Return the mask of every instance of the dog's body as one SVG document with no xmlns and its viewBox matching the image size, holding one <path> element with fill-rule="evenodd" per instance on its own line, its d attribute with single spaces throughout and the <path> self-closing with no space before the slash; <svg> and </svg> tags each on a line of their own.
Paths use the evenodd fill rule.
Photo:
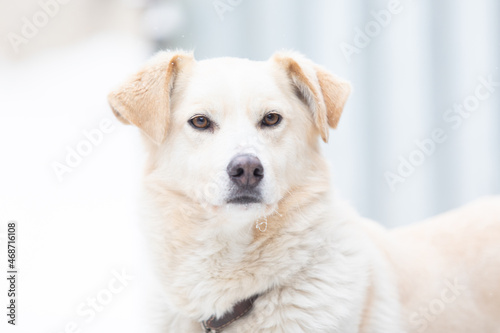
<svg viewBox="0 0 500 333">
<path fill-rule="evenodd" d="M 115 115 L 125 122 L 135 124 L 143 130 L 149 155 L 145 178 L 145 216 L 168 306 L 163 332 L 202 332 L 200 323 L 212 316 L 220 317 L 230 311 L 237 302 L 258 295 L 251 311 L 224 328 L 223 332 L 381 332 L 500 332 L 500 246 L 500 199 L 488 199 L 415 226 L 389 232 L 370 221 L 362 218 L 333 196 L 328 182 L 328 169 L 320 153 L 317 137 L 328 140 L 328 126 L 336 127 L 350 89 L 348 84 L 296 53 L 280 53 L 266 63 L 226 58 L 196 62 L 189 53 L 160 53 L 128 82 L 109 97 Z"/>
</svg>

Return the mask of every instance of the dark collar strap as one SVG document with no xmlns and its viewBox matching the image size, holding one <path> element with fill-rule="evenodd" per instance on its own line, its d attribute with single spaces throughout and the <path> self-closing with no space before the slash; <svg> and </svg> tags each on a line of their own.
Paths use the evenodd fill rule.
<svg viewBox="0 0 500 333">
<path fill-rule="evenodd" d="M 216 319 L 214 315 L 207 320 L 202 322 L 202 325 L 206 333 L 219 333 L 224 328 L 245 315 L 252 309 L 254 301 L 257 299 L 258 295 L 254 295 L 254 296 L 239 302 L 234 305 L 231 311 L 226 314 L 220 318 Z"/>
</svg>

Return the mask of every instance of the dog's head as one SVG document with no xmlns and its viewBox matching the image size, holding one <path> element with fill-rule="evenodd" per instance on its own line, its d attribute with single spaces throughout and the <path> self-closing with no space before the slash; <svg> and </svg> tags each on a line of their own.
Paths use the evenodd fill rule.
<svg viewBox="0 0 500 333">
<path fill-rule="evenodd" d="M 192 54 L 183 52 L 161 52 L 146 64 L 144 68 L 118 89 L 109 95 L 110 104 L 115 114 L 122 122 L 138 126 L 147 138 L 151 152 L 148 173 L 152 179 L 167 190 L 193 200 L 207 208 L 262 215 L 276 208 L 281 199 L 293 190 L 302 186 L 315 176 L 320 160 L 318 137 L 328 141 L 329 127 L 336 128 L 351 86 L 299 54 L 281 51 L 263 63 L 243 59 L 223 58 L 195 61 Z"/>
</svg>

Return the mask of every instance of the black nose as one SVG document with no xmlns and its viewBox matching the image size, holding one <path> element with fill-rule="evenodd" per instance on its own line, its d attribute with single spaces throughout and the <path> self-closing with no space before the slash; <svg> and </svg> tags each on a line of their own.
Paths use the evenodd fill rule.
<svg viewBox="0 0 500 333">
<path fill-rule="evenodd" d="M 262 179 L 264 175 L 264 169 L 259 159 L 252 155 L 245 154 L 234 157 L 227 167 L 227 172 L 232 181 L 241 187 L 247 187 L 252 188 L 257 186 Z"/>
</svg>

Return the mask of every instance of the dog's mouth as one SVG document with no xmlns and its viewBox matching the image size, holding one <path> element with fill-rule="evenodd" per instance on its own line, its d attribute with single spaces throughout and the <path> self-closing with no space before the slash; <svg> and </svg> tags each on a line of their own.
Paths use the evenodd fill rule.
<svg viewBox="0 0 500 333">
<path fill-rule="evenodd" d="M 262 197 L 260 193 L 260 191 L 253 189 L 239 189 L 235 191 L 234 191 L 227 200 L 226 202 L 229 204 L 237 204 L 244 205 L 258 203 L 262 203 Z"/>
<path fill-rule="evenodd" d="M 257 196 L 241 195 L 242 196 L 236 196 L 229 199 L 227 201 L 228 204 L 244 204 L 261 203 L 262 201 L 262 199 L 261 198 Z"/>
</svg>

